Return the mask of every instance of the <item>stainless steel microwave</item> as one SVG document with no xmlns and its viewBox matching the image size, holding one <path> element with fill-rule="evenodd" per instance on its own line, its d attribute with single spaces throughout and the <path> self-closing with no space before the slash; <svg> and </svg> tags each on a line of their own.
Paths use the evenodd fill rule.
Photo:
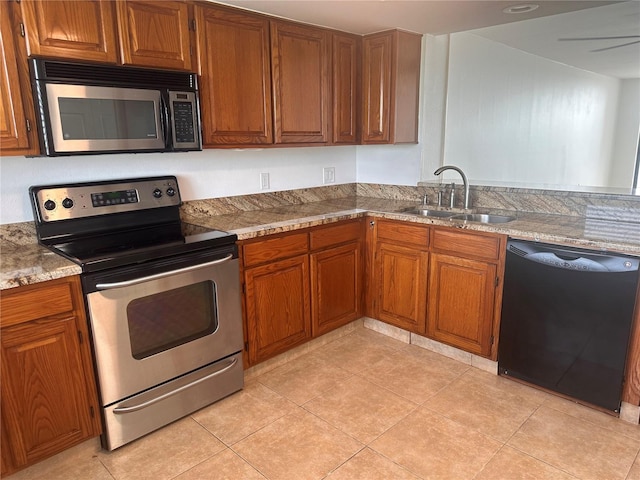
<svg viewBox="0 0 640 480">
<path fill-rule="evenodd" d="M 35 58 L 30 60 L 30 69 L 35 102 L 39 120 L 39 137 L 42 154 L 49 156 L 84 154 L 138 152 L 163 152 L 201 150 L 201 132 L 197 76 L 193 73 L 102 65 L 61 62 Z"/>
</svg>

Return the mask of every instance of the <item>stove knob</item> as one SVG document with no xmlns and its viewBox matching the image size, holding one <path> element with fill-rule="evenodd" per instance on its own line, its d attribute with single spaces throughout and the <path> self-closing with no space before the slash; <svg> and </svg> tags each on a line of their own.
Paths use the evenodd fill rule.
<svg viewBox="0 0 640 480">
<path fill-rule="evenodd" d="M 48 200 L 44 202 L 44 208 L 49 211 L 53 210 L 56 208 L 56 204 L 55 202 L 51 200 Z"/>
<path fill-rule="evenodd" d="M 166 191 L 166 193 L 169 197 L 173 197 L 174 196 L 176 192 L 174 188 L 172 187 L 168 187 Z"/>
<path fill-rule="evenodd" d="M 67 209 L 73 208 L 74 204 L 73 200 L 67 197 L 62 202 L 62 206 Z"/>
<path fill-rule="evenodd" d="M 153 195 L 155 198 L 159 198 L 163 195 L 161 190 L 157 188 L 153 190 Z"/>
</svg>

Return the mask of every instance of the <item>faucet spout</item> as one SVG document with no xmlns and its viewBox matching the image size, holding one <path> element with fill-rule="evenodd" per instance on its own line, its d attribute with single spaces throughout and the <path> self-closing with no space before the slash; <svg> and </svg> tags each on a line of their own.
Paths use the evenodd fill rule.
<svg viewBox="0 0 640 480">
<path fill-rule="evenodd" d="M 451 165 L 445 165 L 435 170 L 434 175 L 439 175 L 447 170 L 453 170 L 459 173 L 462 179 L 464 186 L 464 208 L 465 210 L 469 209 L 469 184 L 466 176 L 464 172 L 458 167 Z"/>
</svg>

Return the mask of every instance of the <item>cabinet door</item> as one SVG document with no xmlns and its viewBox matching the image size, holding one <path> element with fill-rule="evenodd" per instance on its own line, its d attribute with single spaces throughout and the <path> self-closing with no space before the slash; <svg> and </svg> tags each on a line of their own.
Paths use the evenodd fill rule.
<svg viewBox="0 0 640 480">
<path fill-rule="evenodd" d="M 274 99 L 275 143 L 326 143 L 329 139 L 328 129 L 329 125 L 329 34 L 325 30 L 281 22 L 271 22 L 271 46 Z"/>
<path fill-rule="evenodd" d="M 245 270 L 245 295 L 250 364 L 254 364 L 269 358 L 307 340 L 311 335 L 309 278 L 308 255 L 301 255 L 289 259 L 277 261 Z"/>
<path fill-rule="evenodd" d="M 432 253 L 429 273 L 430 291 L 428 306 L 428 315 L 427 336 L 478 355 L 489 356 L 491 352 L 496 286 L 496 265 L 474 260 L 441 254 Z"/>
<path fill-rule="evenodd" d="M 269 21 L 263 18 L 237 11 L 199 5 L 196 5 L 198 53 L 201 75 L 200 90 L 204 145 L 273 144 L 269 35 Z"/>
<path fill-rule="evenodd" d="M 334 33 L 332 37 L 333 95 L 333 120 L 332 129 L 333 133 L 332 142 L 336 144 L 354 144 L 358 142 L 359 108 L 359 88 L 358 84 L 360 49 L 360 41 L 359 37 Z"/>
<path fill-rule="evenodd" d="M 421 35 L 395 30 L 363 37 L 363 124 L 362 143 L 418 143 L 418 117 L 421 55 Z"/>
<path fill-rule="evenodd" d="M 311 254 L 312 330 L 314 336 L 321 335 L 360 317 L 361 309 L 362 275 L 362 256 L 361 243 L 357 242 L 325 250 Z"/>
<path fill-rule="evenodd" d="M 392 83 L 395 79 L 392 75 L 393 57 L 393 36 L 391 32 L 386 34 L 363 38 L 363 128 L 362 137 L 363 143 L 390 143 L 394 119 L 391 113 L 391 95 L 394 90 Z"/>
<path fill-rule="evenodd" d="M 17 51 L 15 47 L 12 32 L 11 16 L 8 2 L 1 2 L 0 7 L 0 104 L 0 153 L 4 155 L 15 155 L 29 152 L 30 142 L 29 133 L 27 129 L 27 120 L 23 95 L 30 95 L 29 90 L 21 90 L 18 68 Z"/>
<path fill-rule="evenodd" d="M 416 333 L 424 334 L 426 329 L 427 283 L 429 256 L 427 252 L 418 250 L 414 247 L 406 247 L 395 244 L 383 242 L 378 242 L 376 252 L 376 272 L 377 294 L 375 300 L 375 309 L 377 319 Z"/>
<path fill-rule="evenodd" d="M 70 316 L 63 318 L 52 318 L 27 322 L 2 329 L 1 345 L 2 365 L 2 420 L 7 429 L 7 439 L 13 466 L 18 467 L 36 462 L 93 436 L 95 419 L 91 417 L 91 404 L 87 394 L 87 379 L 85 375 L 75 317 Z"/>
<path fill-rule="evenodd" d="M 118 30 L 122 56 L 122 63 L 126 64 L 184 70 L 192 70 L 189 28 L 188 6 L 184 1 L 126 0 L 118 0 L 117 7 Z"/>
<path fill-rule="evenodd" d="M 21 0 L 21 4 L 27 35 L 27 47 L 29 55 L 34 55 L 114 63 L 117 63 L 113 2 L 104 0 Z"/>
</svg>

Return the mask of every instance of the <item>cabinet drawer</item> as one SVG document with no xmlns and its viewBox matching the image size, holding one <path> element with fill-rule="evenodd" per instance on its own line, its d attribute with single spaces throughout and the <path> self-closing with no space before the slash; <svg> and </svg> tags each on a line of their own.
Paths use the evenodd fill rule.
<svg viewBox="0 0 640 480">
<path fill-rule="evenodd" d="M 492 234 L 472 233 L 456 231 L 449 229 L 432 229 L 432 248 L 434 251 L 447 252 L 459 256 L 468 256 L 480 258 L 488 260 L 498 260 L 501 253 L 500 244 L 501 246 L 500 237 Z"/>
<path fill-rule="evenodd" d="M 398 243 L 414 245 L 424 248 L 428 247 L 429 243 L 429 227 L 402 222 L 389 221 L 385 220 L 380 220 L 378 224 L 377 235 L 380 238 L 393 241 Z"/>
<path fill-rule="evenodd" d="M 361 231 L 362 222 L 358 220 L 354 221 L 348 221 L 329 227 L 320 227 L 310 232 L 310 244 L 312 250 L 318 250 L 329 246 L 361 239 Z"/>
<path fill-rule="evenodd" d="M 262 263 L 278 259 L 290 257 L 306 253 L 308 250 L 308 233 L 299 233 L 247 243 L 243 247 L 243 258 L 245 267 Z"/>
<path fill-rule="evenodd" d="M 71 282 L 67 280 L 61 281 L 52 280 L 41 285 L 19 287 L 3 291 L 0 304 L 2 313 L 1 327 L 2 327 L 73 311 L 74 307 L 71 286 Z"/>
</svg>

